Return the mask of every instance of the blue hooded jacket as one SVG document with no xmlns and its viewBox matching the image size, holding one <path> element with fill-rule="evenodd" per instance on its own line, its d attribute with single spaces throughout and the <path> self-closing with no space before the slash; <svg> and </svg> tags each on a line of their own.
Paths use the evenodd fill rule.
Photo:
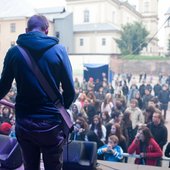
<svg viewBox="0 0 170 170">
<path fill-rule="evenodd" d="M 17 44 L 27 49 L 35 60 L 44 76 L 45 76 L 51 87 L 53 88 L 61 102 L 64 104 L 65 108 L 69 108 L 74 98 L 75 94 L 73 81 L 72 74 L 72 70 L 70 62 L 68 56 L 64 47 L 58 44 L 58 40 L 54 37 L 50 37 L 41 32 L 35 31 L 24 34 L 19 35 L 17 42 Z M 0 81 L 0 100 L 7 94 L 11 87 L 13 80 L 15 79 L 17 86 L 17 92 L 15 110 L 16 108 L 16 118 L 21 117 L 26 117 L 32 115 L 41 115 L 40 117 L 44 115 L 55 115 L 57 110 L 54 105 L 41 86 L 38 81 L 34 74 L 30 69 L 25 60 L 16 46 L 10 48 L 5 56 L 3 69 Z M 58 89 L 60 89 L 60 82 L 62 89 L 62 94 L 58 93 Z"/>
</svg>

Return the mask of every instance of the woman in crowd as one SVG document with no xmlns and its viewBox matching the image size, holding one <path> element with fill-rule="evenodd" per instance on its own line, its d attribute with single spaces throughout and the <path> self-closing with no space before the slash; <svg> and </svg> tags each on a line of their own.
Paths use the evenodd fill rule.
<svg viewBox="0 0 170 170">
<path fill-rule="evenodd" d="M 130 118 L 130 116 L 131 112 L 127 111 L 125 111 L 123 115 L 122 120 L 120 125 L 121 127 L 122 133 L 125 137 L 126 139 L 126 143 L 128 147 L 132 142 L 134 138 L 133 133 L 132 122 Z"/>
<path fill-rule="evenodd" d="M 107 111 L 110 117 L 112 109 L 113 105 L 113 101 L 112 94 L 111 93 L 107 93 L 104 100 L 101 105 L 101 112 Z"/>
<path fill-rule="evenodd" d="M 88 125 L 86 121 L 83 117 L 78 117 L 76 120 L 73 132 L 71 134 L 70 139 L 72 140 L 76 140 L 85 141 L 85 137 L 87 132 L 88 132 Z"/>
<path fill-rule="evenodd" d="M 162 153 L 161 149 L 157 143 L 152 136 L 151 132 L 150 132 L 149 128 L 142 126 L 138 131 L 138 132 L 135 137 L 135 138 L 130 146 L 129 145 L 128 152 L 130 154 L 132 154 L 136 152 L 136 154 L 140 155 L 140 158 L 136 158 L 135 160 L 135 164 L 139 164 L 150 165 L 156 166 L 157 165 L 157 161 L 162 157 Z"/>
<path fill-rule="evenodd" d="M 73 118 L 73 122 L 75 122 L 78 117 L 85 117 L 83 118 L 87 119 L 87 115 L 84 110 L 84 109 L 79 101 L 77 101 L 71 105 L 70 112 L 69 112 L 71 117 Z"/>
<path fill-rule="evenodd" d="M 101 120 L 103 125 L 105 126 L 109 123 L 110 119 L 110 117 L 107 111 L 105 111 L 101 113 Z"/>
<path fill-rule="evenodd" d="M 104 125 L 102 125 L 101 120 L 99 115 L 95 115 L 93 118 L 93 121 L 91 125 L 90 126 L 90 130 L 94 131 L 98 137 L 100 141 L 101 140 L 104 144 L 106 140 L 106 129 Z"/>
</svg>

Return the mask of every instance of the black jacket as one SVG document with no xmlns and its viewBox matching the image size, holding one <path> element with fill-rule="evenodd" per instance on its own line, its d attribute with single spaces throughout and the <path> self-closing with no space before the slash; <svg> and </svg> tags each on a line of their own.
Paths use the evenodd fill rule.
<svg viewBox="0 0 170 170">
<path fill-rule="evenodd" d="M 167 143 L 168 133 L 167 128 L 163 125 L 165 124 L 161 123 L 158 125 L 157 126 L 153 124 L 155 123 L 152 122 L 147 125 L 149 129 L 150 129 L 153 136 L 156 141 L 159 145 L 162 150 L 163 148 L 163 146 Z"/>
</svg>

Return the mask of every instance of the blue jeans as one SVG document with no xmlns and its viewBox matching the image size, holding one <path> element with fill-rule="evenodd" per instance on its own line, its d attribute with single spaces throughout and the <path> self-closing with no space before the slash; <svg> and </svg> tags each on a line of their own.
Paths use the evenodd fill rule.
<svg viewBox="0 0 170 170">
<path fill-rule="evenodd" d="M 65 142 L 65 135 L 63 131 L 62 123 L 57 123 L 50 120 L 42 120 L 24 119 L 20 119 L 22 120 L 17 120 L 16 125 L 16 136 L 21 147 L 22 152 L 24 161 L 24 166 L 25 170 L 40 170 L 40 155 L 42 152 L 42 157 L 45 169 L 46 170 L 60 170 L 62 169 L 63 161 L 63 146 Z"/>
</svg>

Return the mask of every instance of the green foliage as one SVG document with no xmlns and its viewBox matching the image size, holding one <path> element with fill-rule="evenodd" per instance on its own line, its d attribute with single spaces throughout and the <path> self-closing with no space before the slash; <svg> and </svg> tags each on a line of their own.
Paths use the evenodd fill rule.
<svg viewBox="0 0 170 170">
<path fill-rule="evenodd" d="M 130 54 L 139 54 L 142 49 L 147 46 L 147 37 L 149 33 L 148 32 L 142 24 L 137 22 L 135 22 L 131 24 L 128 23 L 127 25 L 123 26 L 122 25 L 122 30 L 120 39 L 116 41 L 120 50 L 121 50 L 121 53 L 125 55 Z"/>
</svg>

